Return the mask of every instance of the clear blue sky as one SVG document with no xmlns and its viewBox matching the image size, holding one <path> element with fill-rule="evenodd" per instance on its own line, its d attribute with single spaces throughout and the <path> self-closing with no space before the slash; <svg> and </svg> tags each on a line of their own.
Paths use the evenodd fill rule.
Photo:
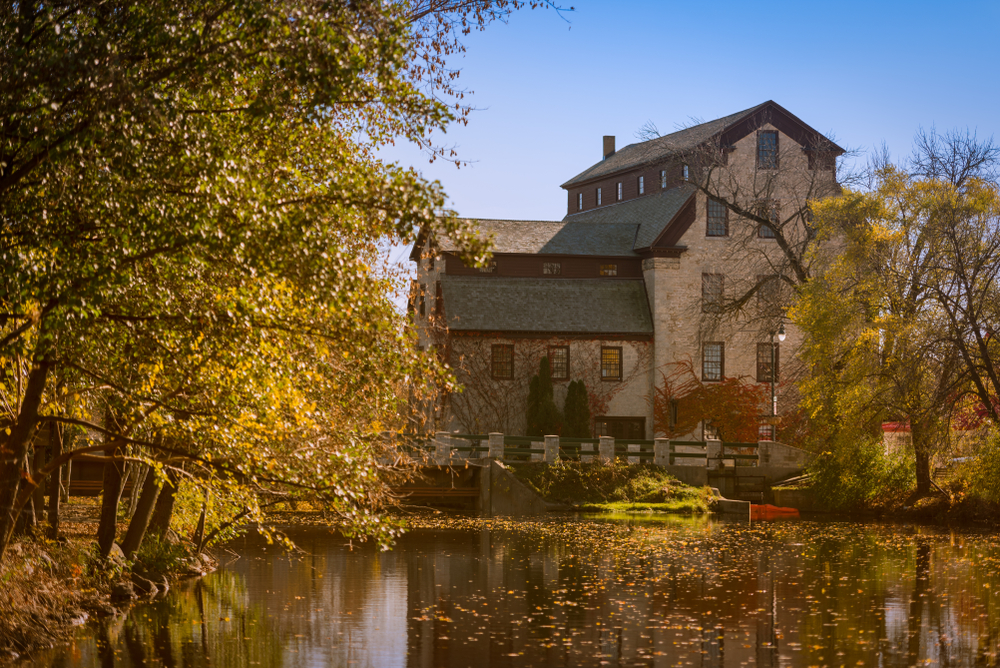
<svg viewBox="0 0 1000 668">
<path fill-rule="evenodd" d="M 1000 139 L 1000 36 L 1000 2 L 881 2 L 877 0 L 838 2 L 677 2 L 576 0 L 565 22 L 551 10 L 517 11 L 506 25 L 498 23 L 465 39 L 467 54 L 453 63 L 463 70 L 461 84 L 475 92 L 471 102 L 481 109 L 472 114 L 468 127 L 455 126 L 442 139 L 473 164 L 461 169 L 441 161 L 431 164 L 417 152 L 398 149 L 386 154 L 443 183 L 453 206 L 461 216 L 525 219 L 559 219 L 565 214 L 566 198 L 560 184 L 600 159 L 602 135 L 616 135 L 618 148 L 634 141 L 634 133 L 649 118 L 664 134 L 693 118 L 709 120 L 773 99 L 819 131 L 831 133 L 842 146 L 866 150 L 885 142 L 894 155 L 907 154 L 918 127 L 967 128 Z"/>
</svg>

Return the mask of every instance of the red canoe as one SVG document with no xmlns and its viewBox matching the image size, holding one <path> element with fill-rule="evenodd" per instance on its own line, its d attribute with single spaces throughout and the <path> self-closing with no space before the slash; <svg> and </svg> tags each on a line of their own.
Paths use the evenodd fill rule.
<svg viewBox="0 0 1000 668">
<path fill-rule="evenodd" d="M 799 512 L 797 508 L 783 507 L 779 507 L 768 504 L 751 504 L 750 511 L 750 516 L 751 520 L 767 520 L 778 519 L 799 518 Z"/>
</svg>

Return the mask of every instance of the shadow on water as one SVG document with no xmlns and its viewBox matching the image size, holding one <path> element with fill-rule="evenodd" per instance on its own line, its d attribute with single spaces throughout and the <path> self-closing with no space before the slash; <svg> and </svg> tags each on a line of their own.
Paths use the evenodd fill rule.
<svg viewBox="0 0 1000 668">
<path fill-rule="evenodd" d="M 414 529 L 388 553 L 357 545 L 322 529 L 304 529 L 291 534 L 305 554 L 294 558 L 254 537 L 231 546 L 241 556 L 206 578 L 179 583 L 165 599 L 136 606 L 127 616 L 96 623 L 80 631 L 72 644 L 35 657 L 42 666 L 267 666 L 675 666 L 907 666 L 927 663 L 944 666 L 998 666 L 1000 541 L 996 535 L 871 524 L 802 522 L 761 524 L 631 515 L 624 518 L 562 517 L 543 522 L 444 520 L 439 526 Z"/>
</svg>

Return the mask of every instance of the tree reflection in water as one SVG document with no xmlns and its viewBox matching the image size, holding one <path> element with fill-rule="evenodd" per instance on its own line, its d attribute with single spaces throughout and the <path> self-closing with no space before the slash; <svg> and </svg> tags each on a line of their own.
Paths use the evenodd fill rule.
<svg viewBox="0 0 1000 668">
<path fill-rule="evenodd" d="M 796 522 L 747 525 L 702 519 L 635 523 L 563 518 L 542 523 L 452 519 L 407 534 L 393 551 L 381 553 L 320 530 L 304 530 L 293 536 L 308 556 L 291 558 L 249 537 L 232 548 L 242 556 L 211 576 L 181 583 L 163 600 L 136 606 L 126 618 L 107 620 L 83 630 L 72 645 L 37 657 L 36 664 L 56 666 L 354 666 L 692 666 L 953 665 L 997 665 L 1000 548 L 996 536 L 870 524 Z"/>
</svg>

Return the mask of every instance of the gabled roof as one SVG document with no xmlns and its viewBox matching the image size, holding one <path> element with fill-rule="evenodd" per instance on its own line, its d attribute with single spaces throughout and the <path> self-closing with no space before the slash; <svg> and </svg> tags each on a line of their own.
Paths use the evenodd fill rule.
<svg viewBox="0 0 1000 668">
<path fill-rule="evenodd" d="M 643 281 L 638 279 L 582 279 L 475 277 L 446 276 L 441 279 L 444 311 L 447 325 L 453 331 L 522 332 L 612 335 L 652 335 L 653 327 Z"/>
<path fill-rule="evenodd" d="M 631 225 L 639 228 L 631 246 L 633 251 L 650 247 L 689 200 L 697 189 L 693 185 L 686 184 L 679 187 L 658 193 L 644 196 L 607 206 L 568 215 L 564 218 L 564 222 L 576 224 L 581 234 L 587 234 L 587 230 L 600 225 Z"/>
<path fill-rule="evenodd" d="M 534 221 L 475 219 L 466 219 L 469 223 L 476 227 L 480 236 L 493 236 L 493 253 L 610 256 L 631 256 L 639 222 L 634 220 L 618 221 L 610 219 L 585 226 L 573 225 L 568 219 L 561 221 Z M 445 238 L 440 240 L 439 249 L 452 252 L 460 249 L 449 239 Z"/>
<path fill-rule="evenodd" d="M 750 127 L 768 119 L 763 116 L 762 112 L 773 112 L 774 116 L 789 128 L 785 132 L 803 144 L 825 144 L 828 150 L 843 153 L 843 149 L 826 139 L 823 135 L 806 124 L 776 103 L 770 100 L 752 108 L 708 122 L 699 124 L 652 140 L 628 145 L 564 183 L 561 187 L 566 188 L 622 171 L 661 161 L 671 156 L 695 150 L 718 135 L 736 130 L 749 131 Z M 723 143 L 730 143 L 734 138 L 727 137 Z"/>
</svg>

